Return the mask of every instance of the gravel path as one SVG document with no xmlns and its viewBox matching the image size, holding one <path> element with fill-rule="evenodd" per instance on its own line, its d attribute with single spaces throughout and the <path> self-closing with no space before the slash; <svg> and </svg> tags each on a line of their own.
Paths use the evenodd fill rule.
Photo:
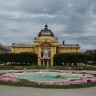
<svg viewBox="0 0 96 96">
<path fill-rule="evenodd" d="M 37 88 L 25 87 L 20 87 L 8 86 L 0 85 L 0 96 L 96 96 L 96 87 L 87 88 L 73 89 L 41 89 Z"/>
</svg>

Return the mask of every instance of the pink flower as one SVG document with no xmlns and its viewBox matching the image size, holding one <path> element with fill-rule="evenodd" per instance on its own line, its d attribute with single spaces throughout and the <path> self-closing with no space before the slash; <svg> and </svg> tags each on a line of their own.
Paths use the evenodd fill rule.
<svg viewBox="0 0 96 96">
<path fill-rule="evenodd" d="M 16 83 L 14 82 L 21 82 L 21 81 L 15 78 L 11 77 L 0 77 L 0 81 L 12 82 Z"/>
</svg>

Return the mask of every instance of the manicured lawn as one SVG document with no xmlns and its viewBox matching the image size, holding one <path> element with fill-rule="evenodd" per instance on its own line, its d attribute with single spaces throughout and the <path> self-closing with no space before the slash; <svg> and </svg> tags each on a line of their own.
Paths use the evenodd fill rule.
<svg viewBox="0 0 96 96">
<path fill-rule="evenodd" d="M 35 69 L 47 69 L 47 66 L 0 66 L 0 70 L 20 70 L 24 69 L 28 70 Z M 76 69 L 76 67 L 68 66 L 49 66 L 48 69 L 61 70 L 71 70 L 69 69 L 74 70 Z M 96 70 L 96 67 L 92 66 L 85 66 L 87 67 L 83 66 L 82 69 L 83 70 Z"/>
</svg>

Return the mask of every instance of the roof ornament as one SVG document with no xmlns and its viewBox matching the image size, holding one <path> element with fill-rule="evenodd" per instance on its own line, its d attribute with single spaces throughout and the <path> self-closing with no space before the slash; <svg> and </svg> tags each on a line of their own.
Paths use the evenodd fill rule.
<svg viewBox="0 0 96 96">
<path fill-rule="evenodd" d="M 48 31 L 48 26 L 46 22 L 45 26 L 45 30 L 46 28 Z"/>
<path fill-rule="evenodd" d="M 65 45 L 65 41 L 63 40 L 62 44 L 63 42 L 63 45 Z"/>
</svg>

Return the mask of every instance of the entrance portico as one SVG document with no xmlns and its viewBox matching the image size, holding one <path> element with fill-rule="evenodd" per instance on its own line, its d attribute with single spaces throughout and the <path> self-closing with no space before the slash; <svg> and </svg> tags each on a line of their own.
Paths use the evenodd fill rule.
<svg viewBox="0 0 96 96">
<path fill-rule="evenodd" d="M 45 58 L 45 59 L 41 57 L 40 59 L 41 63 L 41 65 L 46 66 L 50 66 L 51 64 L 50 65 L 51 61 L 51 58 Z"/>
<path fill-rule="evenodd" d="M 41 44 L 41 58 L 40 56 L 41 65 L 49 66 L 50 65 L 51 57 L 51 45 L 46 41 L 45 43 Z"/>
</svg>

